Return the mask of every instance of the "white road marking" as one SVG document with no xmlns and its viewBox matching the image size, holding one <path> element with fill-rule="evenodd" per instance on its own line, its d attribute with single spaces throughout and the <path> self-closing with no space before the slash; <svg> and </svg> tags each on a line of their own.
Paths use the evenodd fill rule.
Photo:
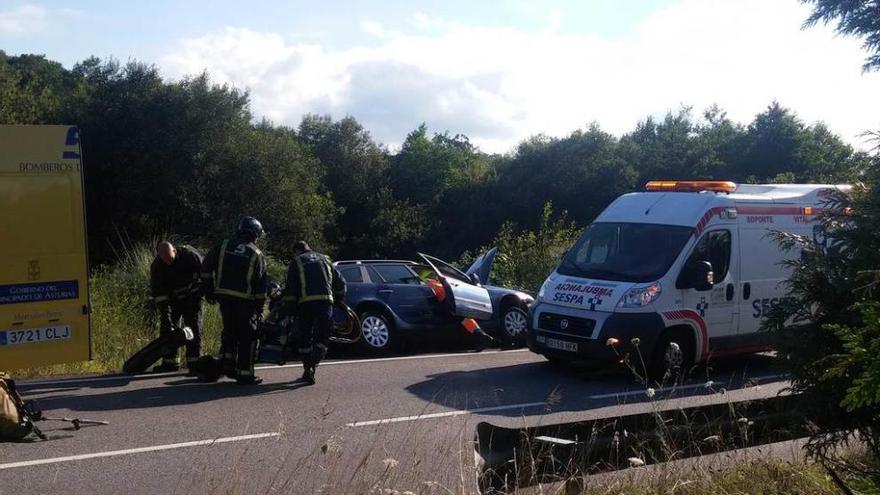
<svg viewBox="0 0 880 495">
<path fill-rule="evenodd" d="M 322 367 L 329 366 L 400 361 L 444 358 L 453 357 L 465 357 L 520 353 L 530 351 L 526 349 L 514 349 L 516 350 L 493 351 L 477 353 L 460 353 L 432 354 L 413 356 L 404 356 L 385 358 L 355 359 L 351 360 L 327 361 L 321 363 Z M 56 380 L 17 382 L 18 387 L 61 385 L 76 383 L 91 383 L 139 379 L 166 378 L 182 375 L 178 372 L 152 373 L 133 375 L 120 375 L 64 379 Z M 285 369 L 302 367 L 301 362 L 283 365 L 269 365 L 254 367 L 260 371 Z"/>
<path fill-rule="evenodd" d="M 137 448 L 68 456 L 0 464 L 0 470 L 41 465 L 67 462 L 91 459 L 135 454 L 168 450 L 228 443 L 266 438 L 279 437 L 280 433 L 274 432 L 231 437 L 227 437 L 205 440 Z"/>
<path fill-rule="evenodd" d="M 647 392 L 645 388 L 641 390 L 609 393 L 608 394 L 594 395 L 587 397 L 590 399 L 596 400 L 619 397 L 637 396 L 638 395 L 645 396 Z M 670 391 L 688 390 L 698 388 L 706 388 L 706 382 L 687 385 L 655 388 L 655 393 Z M 756 381 L 768 381 L 787 377 L 787 375 L 780 374 L 778 375 L 771 375 L 759 377 L 749 378 L 749 380 Z M 712 389 L 724 388 L 722 383 L 713 383 Z"/>
<path fill-rule="evenodd" d="M 357 427 L 388 424 L 446 417 L 475 414 L 505 410 L 516 409 L 522 409 L 545 406 L 546 402 L 536 402 L 479 408 L 464 410 L 456 410 L 438 413 L 424 414 L 375 420 L 361 421 L 345 424 L 349 427 Z"/>
</svg>

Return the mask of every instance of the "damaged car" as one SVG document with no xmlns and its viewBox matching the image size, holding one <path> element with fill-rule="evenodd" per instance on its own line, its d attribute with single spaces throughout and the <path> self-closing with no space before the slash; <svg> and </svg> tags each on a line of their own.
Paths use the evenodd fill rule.
<svg viewBox="0 0 880 495">
<path fill-rule="evenodd" d="M 463 319 L 472 318 L 503 347 L 525 346 L 527 335 L 527 312 L 534 298 L 526 292 L 489 285 L 491 269 L 497 254 L 497 248 L 493 248 L 476 259 L 468 269 L 463 271 L 440 259 L 419 252 L 421 261 L 395 260 L 356 260 L 335 262 L 335 266 L 347 283 L 346 304 L 357 313 L 360 323 L 360 345 L 371 354 L 383 354 L 400 348 L 403 343 L 415 343 L 422 339 L 449 336 L 461 336 Z"/>
</svg>

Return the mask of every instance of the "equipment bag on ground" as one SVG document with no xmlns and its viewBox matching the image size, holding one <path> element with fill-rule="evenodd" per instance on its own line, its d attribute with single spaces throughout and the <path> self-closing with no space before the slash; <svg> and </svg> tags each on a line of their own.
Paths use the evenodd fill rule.
<svg viewBox="0 0 880 495">
<path fill-rule="evenodd" d="M 172 332 L 160 336 L 149 343 L 130 357 L 123 365 L 123 372 L 129 374 L 143 373 L 151 366 L 165 355 L 171 352 L 175 352 L 181 347 L 194 338 L 192 330 L 188 327 L 175 327 Z"/>
<path fill-rule="evenodd" d="M 0 373 L 0 441 L 17 441 L 23 439 L 32 433 L 42 438 L 42 434 L 36 427 L 26 411 L 24 402 L 16 389 L 14 381 L 5 374 Z"/>
</svg>

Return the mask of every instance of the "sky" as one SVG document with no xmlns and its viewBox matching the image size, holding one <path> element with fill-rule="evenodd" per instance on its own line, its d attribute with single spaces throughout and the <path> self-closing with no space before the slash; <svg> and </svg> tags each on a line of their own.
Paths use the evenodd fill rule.
<svg viewBox="0 0 880 495">
<path fill-rule="evenodd" d="M 657 118 L 688 105 L 696 115 L 716 103 L 734 120 L 746 124 L 775 100 L 794 111 L 808 124 L 823 122 L 859 150 L 871 147 L 860 134 L 880 127 L 880 72 L 862 73 L 863 53 L 859 40 L 835 35 L 830 25 L 801 29 L 810 9 L 796 0 L 447 0 L 327 1 L 273 0 L 159 0 L 132 2 L 114 0 L 43 1 L 0 0 L 0 48 L 9 54 L 40 53 L 69 67 L 90 56 L 154 63 L 166 78 L 177 80 L 207 70 L 214 80 L 250 91 L 253 114 L 293 127 L 308 113 L 355 117 L 380 142 L 394 149 L 422 122 L 432 131 L 466 135 L 485 152 L 511 152 L 522 139 L 537 134 L 561 136 L 594 123 L 619 136 L 649 116 Z"/>
</svg>

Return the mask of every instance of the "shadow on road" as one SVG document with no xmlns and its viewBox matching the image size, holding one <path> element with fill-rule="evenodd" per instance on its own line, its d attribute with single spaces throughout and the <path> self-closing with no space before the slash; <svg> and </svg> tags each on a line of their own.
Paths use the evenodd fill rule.
<svg viewBox="0 0 880 495">
<path fill-rule="evenodd" d="M 622 367 L 615 371 L 601 371 L 555 366 L 545 362 L 537 362 L 507 366 L 441 373 L 427 376 L 425 380 L 407 387 L 408 391 L 423 400 L 449 408 L 469 410 L 545 402 L 546 406 L 492 410 L 493 415 L 517 417 L 539 415 L 549 412 L 572 412 L 628 403 L 648 402 L 646 387 L 629 371 Z M 657 391 L 656 398 L 671 398 L 718 393 L 723 389 L 729 391 L 778 380 L 781 373 L 771 355 L 753 355 L 742 357 L 715 361 L 694 370 L 689 381 L 682 387 L 664 387 Z"/>
<path fill-rule="evenodd" d="M 265 395 L 286 392 L 306 386 L 304 382 L 293 382 L 274 384 L 263 384 L 256 386 L 240 386 L 231 381 L 223 381 L 216 383 L 202 383 L 193 378 L 183 378 L 146 388 L 120 390 L 106 393 L 81 396 L 71 394 L 51 395 L 39 398 L 38 402 L 43 410 L 66 409 L 74 411 L 105 411 L 162 407 L 194 404 L 232 398 Z"/>
</svg>

